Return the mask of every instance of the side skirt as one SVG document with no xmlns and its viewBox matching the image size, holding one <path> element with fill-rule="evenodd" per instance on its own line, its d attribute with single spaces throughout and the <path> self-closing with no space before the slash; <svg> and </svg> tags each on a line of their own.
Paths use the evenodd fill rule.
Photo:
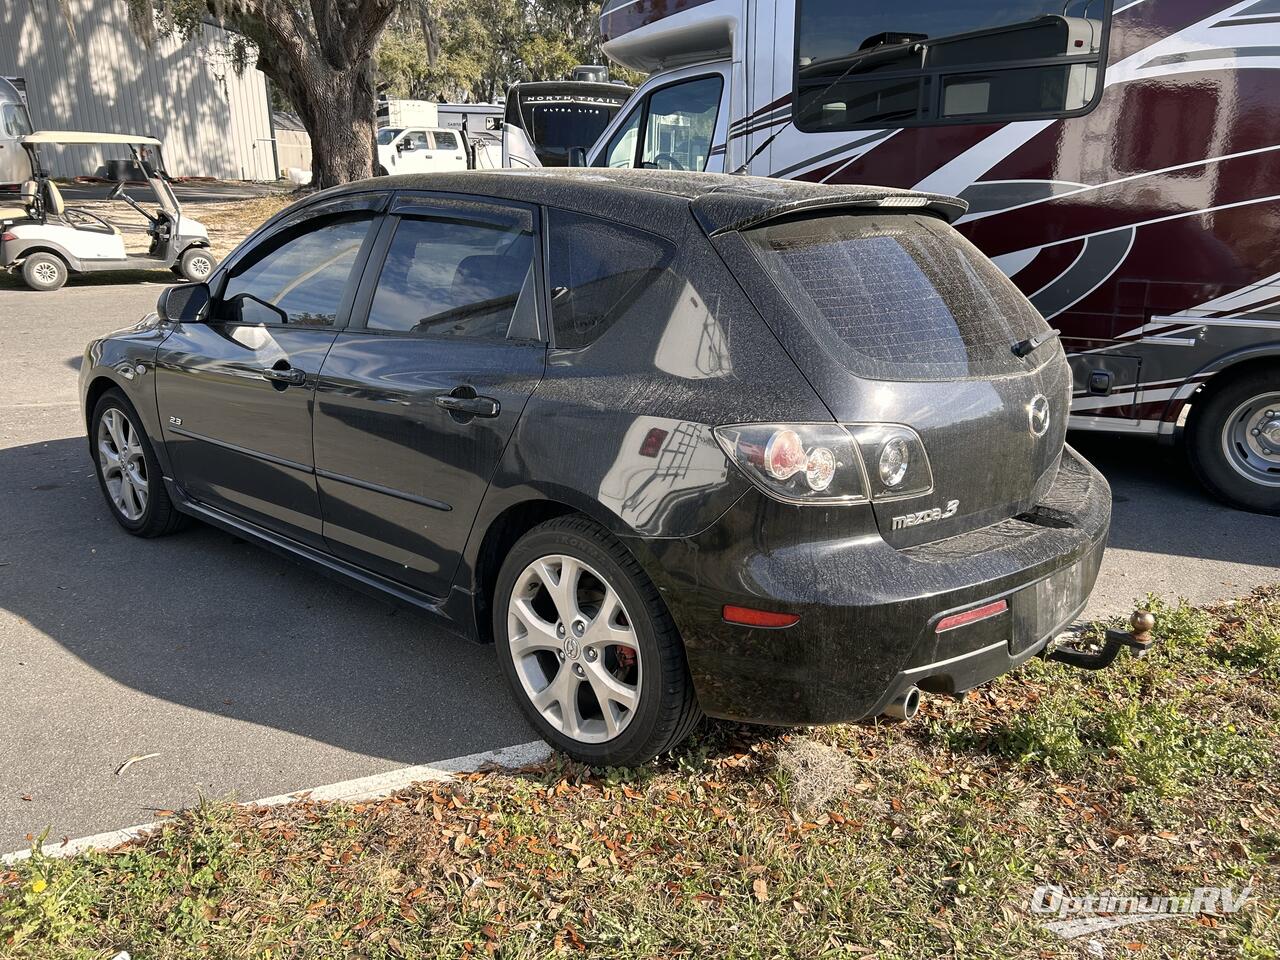
<svg viewBox="0 0 1280 960">
<path fill-rule="evenodd" d="M 182 512 L 229 533 L 243 538 L 287 558 L 301 563 L 366 594 L 424 614 L 451 633 L 468 640 L 479 641 L 475 626 L 473 597 L 469 592 L 454 587 L 447 598 L 442 600 L 373 573 L 339 558 L 265 529 L 218 509 L 191 499 L 177 482 L 165 476 L 166 489 L 177 508 Z"/>
</svg>

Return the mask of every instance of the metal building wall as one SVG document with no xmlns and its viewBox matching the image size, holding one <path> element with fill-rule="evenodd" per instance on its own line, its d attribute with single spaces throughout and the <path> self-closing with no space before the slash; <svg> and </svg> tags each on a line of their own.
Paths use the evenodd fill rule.
<svg viewBox="0 0 1280 960">
<path fill-rule="evenodd" d="M 205 26 L 201 42 L 187 45 L 160 38 L 149 50 L 129 29 L 125 0 L 69 0 L 75 33 L 73 38 L 55 0 L 0 0 L 0 75 L 24 76 L 34 127 L 152 135 L 164 141 L 166 166 L 174 176 L 208 176 L 230 179 L 275 179 L 265 77 L 250 67 L 238 75 L 230 60 L 230 34 Z M 56 172 L 64 177 L 93 172 L 102 161 L 100 151 L 63 147 L 53 159 Z"/>
</svg>

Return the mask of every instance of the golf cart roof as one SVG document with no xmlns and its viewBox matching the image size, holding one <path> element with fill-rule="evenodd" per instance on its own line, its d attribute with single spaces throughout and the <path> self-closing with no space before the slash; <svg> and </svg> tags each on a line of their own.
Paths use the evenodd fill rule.
<svg viewBox="0 0 1280 960">
<path fill-rule="evenodd" d="M 36 131 L 21 139 L 24 144 L 121 144 L 161 146 L 161 142 L 155 138 L 128 134 L 120 134 L 77 131 Z"/>
</svg>

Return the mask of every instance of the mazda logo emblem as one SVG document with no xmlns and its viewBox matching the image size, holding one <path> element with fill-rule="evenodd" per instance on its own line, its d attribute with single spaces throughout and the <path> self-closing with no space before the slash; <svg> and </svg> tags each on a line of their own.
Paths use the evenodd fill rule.
<svg viewBox="0 0 1280 960">
<path fill-rule="evenodd" d="M 1036 395 L 1028 406 L 1029 424 L 1030 433 L 1037 438 L 1045 435 L 1049 428 L 1051 420 L 1051 413 L 1048 399 L 1043 395 Z"/>
</svg>

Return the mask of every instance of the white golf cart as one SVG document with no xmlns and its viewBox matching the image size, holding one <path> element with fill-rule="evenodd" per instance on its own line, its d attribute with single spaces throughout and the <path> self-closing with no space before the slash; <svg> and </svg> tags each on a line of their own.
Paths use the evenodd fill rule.
<svg viewBox="0 0 1280 960">
<path fill-rule="evenodd" d="M 22 185 L 18 206 L 0 207 L 0 267 L 10 272 L 20 270 L 27 285 L 37 291 L 54 291 L 64 285 L 69 271 L 79 272 L 170 268 L 175 274 L 192 281 L 205 281 L 216 266 L 204 225 L 184 214 L 163 167 L 159 140 L 134 135 L 63 131 L 36 131 L 21 139 L 29 159 L 32 177 Z M 41 148 L 54 145 L 96 146 L 113 145 L 128 147 L 129 160 L 108 162 L 107 171 L 117 182 L 102 199 L 126 203 L 144 218 L 151 245 L 145 254 L 128 254 L 119 226 L 83 207 L 68 207 L 42 159 Z M 125 191 L 128 182 L 136 177 L 146 181 L 158 206 L 151 213 Z"/>
</svg>

